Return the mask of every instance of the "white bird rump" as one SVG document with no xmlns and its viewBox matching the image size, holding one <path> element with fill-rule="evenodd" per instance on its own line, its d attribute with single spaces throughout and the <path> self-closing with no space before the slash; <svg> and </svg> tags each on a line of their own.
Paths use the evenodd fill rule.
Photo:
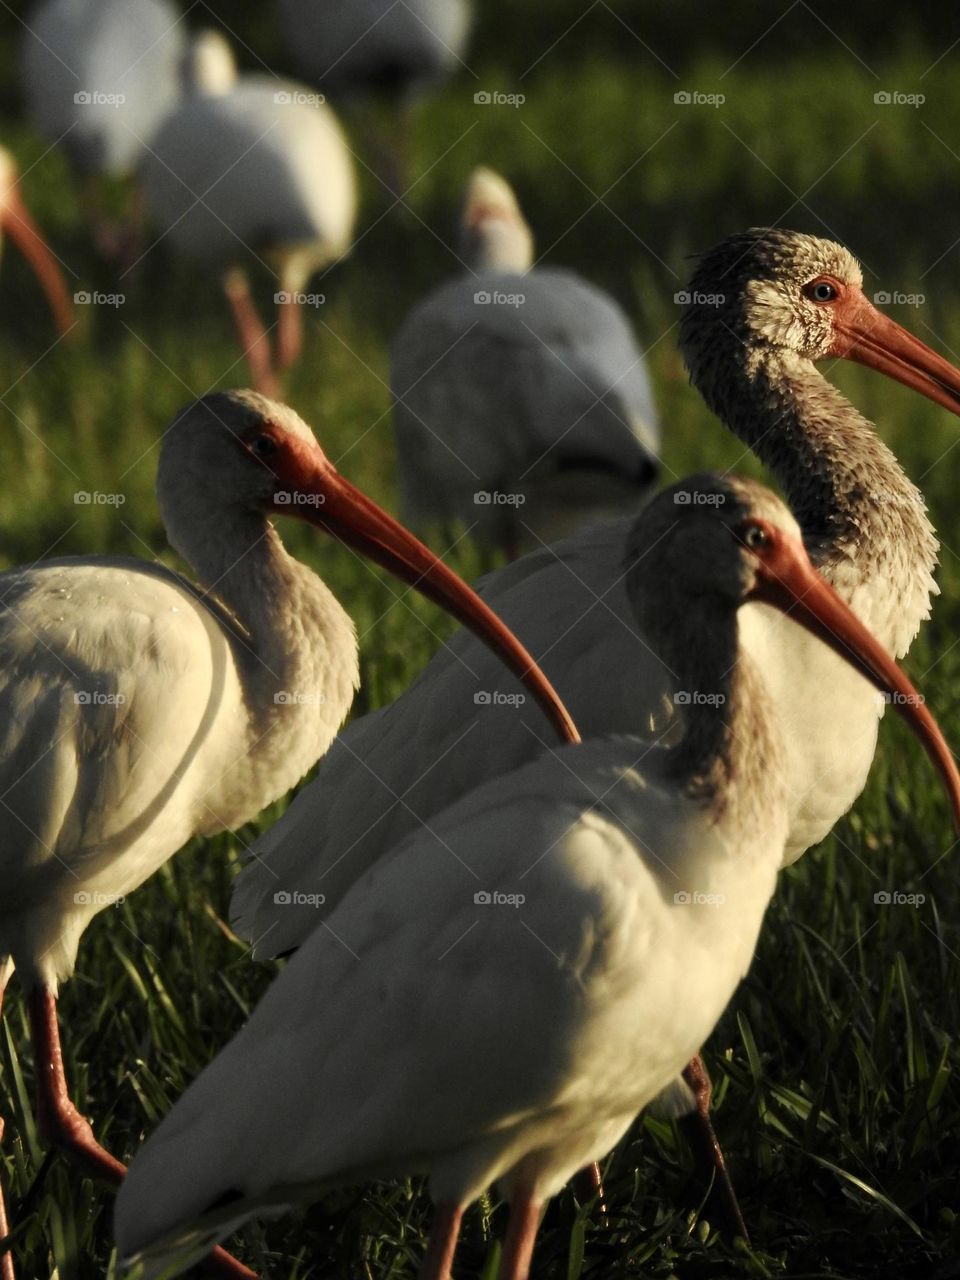
<svg viewBox="0 0 960 1280">
<path fill-rule="evenodd" d="M 301 290 L 310 275 L 346 253 L 351 246 L 356 208 L 355 180 L 351 156 L 334 113 L 306 88 L 264 76 L 242 76 L 227 92 L 190 94 L 162 126 L 141 171 L 151 215 L 176 247 L 192 256 L 221 263 L 262 251 L 272 264 L 283 260 L 282 289 Z"/>
<path fill-rule="evenodd" d="M 525 1151 L 542 1147 L 541 1190 L 549 1197 L 580 1167 L 610 1150 L 644 1103 L 673 1078 L 710 1031 L 749 964 L 764 908 L 773 888 L 785 821 L 774 812 L 762 839 L 731 847 L 703 801 L 686 800 L 657 780 L 665 756 L 634 738 L 563 749 L 472 793 L 380 862 L 312 935 L 267 994 L 244 1029 L 191 1087 L 134 1162 L 118 1202 L 118 1244 L 125 1255 L 219 1203 L 235 1223 L 234 1192 L 246 1198 L 242 1213 L 302 1199 L 323 1180 L 352 1181 L 414 1170 L 428 1173 L 436 1201 L 466 1203 L 512 1170 Z M 711 905 L 689 905 L 698 890 Z"/>
<path fill-rule="evenodd" d="M 180 92 L 179 65 L 186 46 L 186 31 L 180 11 L 165 0 L 49 0 L 31 10 L 25 22 L 20 51 L 20 74 L 29 115 L 45 138 L 63 146 L 80 171 L 119 175 L 132 171 L 163 120 L 177 102 Z"/>
<path fill-rule="evenodd" d="M 547 540 L 588 521 L 592 507 L 596 516 L 638 507 L 656 473 L 660 433 L 649 378 L 626 317 L 613 300 L 569 271 L 541 267 L 527 274 L 485 270 L 441 285 L 409 314 L 392 347 L 391 378 L 405 515 L 421 526 L 436 518 L 481 525 L 510 511 Z M 477 500 L 477 491 L 503 491 L 504 502 Z M 565 483 L 564 471 L 577 478 Z"/>
<path fill-rule="evenodd" d="M 300 72 L 333 93 L 347 97 L 378 89 L 414 91 L 455 72 L 461 66 L 470 27 L 470 7 L 466 0 L 343 0 L 337 4 L 319 4 L 312 0 L 278 0 L 281 28 L 291 55 Z"/>
</svg>

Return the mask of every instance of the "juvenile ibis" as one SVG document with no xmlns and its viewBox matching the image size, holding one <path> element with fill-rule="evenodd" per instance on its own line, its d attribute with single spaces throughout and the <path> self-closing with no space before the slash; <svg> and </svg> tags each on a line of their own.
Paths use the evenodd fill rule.
<svg viewBox="0 0 960 1280">
<path fill-rule="evenodd" d="M 58 985 L 72 974 L 82 933 L 96 914 L 136 888 L 191 837 L 237 827 L 290 788 L 328 747 L 349 708 L 358 679 L 357 641 L 350 619 L 319 577 L 287 554 L 270 520 L 277 513 L 301 517 L 385 567 L 479 631 L 520 674 L 568 740 L 577 740 L 570 718 L 525 651 L 474 594 L 420 543 L 338 474 L 303 421 L 290 409 L 249 391 L 210 394 L 181 411 L 162 439 L 156 491 L 169 539 L 198 575 L 202 588 L 160 565 L 124 558 L 89 557 L 47 561 L 0 575 L 0 882 L 0 993 L 15 968 L 26 990 L 34 1044 L 40 1129 L 92 1174 L 116 1181 L 124 1167 L 101 1147 L 68 1096 L 55 1005 Z"/>
<path fill-rule="evenodd" d="M 57 330 L 63 336 L 70 332 L 75 322 L 72 300 L 58 262 L 35 223 L 19 191 L 19 172 L 13 156 L 6 148 L 0 147 L 0 236 L 7 235 L 16 246 L 32 268 L 45 295 Z"/>
<path fill-rule="evenodd" d="M 941 771 L 960 824 L 960 777 L 949 748 L 905 675 L 810 563 L 797 525 L 781 502 L 757 483 L 704 475 L 683 485 L 707 499 L 702 505 L 677 505 L 677 487 L 660 496 L 634 524 L 623 570 L 640 629 L 685 686 L 708 695 L 691 703 L 683 743 L 671 749 L 619 734 L 550 752 L 466 795 L 378 862 L 306 941 L 238 1034 L 199 1077 L 136 1156 L 115 1207 L 119 1255 L 144 1265 L 143 1278 L 172 1275 L 250 1215 L 315 1199 L 328 1184 L 425 1172 L 438 1210 L 421 1280 L 448 1280 L 463 1208 L 495 1182 L 511 1205 L 499 1280 L 526 1280 L 542 1207 L 580 1165 L 605 1155 L 708 1035 L 749 966 L 789 833 L 787 753 L 764 671 L 740 641 L 747 614 L 782 610 L 785 630 L 805 628 L 813 644 L 828 645 L 875 702 L 874 686 L 891 695 Z"/>
<path fill-rule="evenodd" d="M 391 377 L 404 517 L 420 529 L 435 521 L 464 523 L 479 537 L 511 551 L 540 538 L 548 541 L 597 520 L 636 510 L 658 474 L 659 427 L 648 375 L 627 318 L 614 300 L 570 271 L 533 265 L 533 239 L 511 187 L 498 174 L 481 167 L 469 179 L 462 218 L 461 247 L 468 270 L 429 293 L 406 317 L 392 346 Z"/>
<path fill-rule="evenodd" d="M 938 545 L 920 494 L 871 426 L 817 370 L 816 361 L 839 356 L 865 362 L 955 413 L 960 409 L 960 372 L 871 305 L 862 292 L 861 269 L 845 247 L 789 231 L 756 229 L 730 238 L 700 259 L 680 333 L 692 380 L 715 412 L 768 465 L 795 512 L 814 563 L 883 644 L 900 658 L 929 612 Z M 258 839 L 233 894 L 233 925 L 263 959 L 295 950 L 317 924 L 316 910 L 275 901 L 287 890 L 324 895 L 330 910 L 384 853 L 471 788 L 528 762 L 542 747 L 542 733 L 514 686 L 463 633 L 394 704 L 351 723 L 279 822 Z M 486 578 L 480 590 L 534 653 L 565 696 L 584 738 L 639 731 L 667 743 L 682 732 L 686 691 L 638 625 L 623 571 L 634 520 L 623 518 L 534 553 Z M 743 625 L 743 644 L 762 665 L 783 729 L 790 781 L 786 863 L 823 838 L 862 791 L 873 758 L 881 707 L 837 659 L 769 611 L 751 610 Z M 448 710 L 476 703 L 470 725 Z M 710 1094 L 701 1074 L 697 1104 L 704 1115 Z"/>
<path fill-rule="evenodd" d="M 222 36 L 212 31 L 197 36 L 186 60 L 187 92 L 156 134 L 141 170 L 148 210 L 163 239 L 189 257 L 225 271 L 224 286 L 243 348 L 259 391 L 277 394 L 277 372 L 294 364 L 302 345 L 302 304 L 323 301 L 323 295 L 304 293 L 311 276 L 347 254 L 352 242 L 356 203 L 353 160 L 337 118 L 319 95 L 304 86 L 263 74 L 237 75 L 230 50 Z M 252 261 L 268 265 L 278 277 L 276 357 L 256 310 L 242 264 Z"/>
</svg>

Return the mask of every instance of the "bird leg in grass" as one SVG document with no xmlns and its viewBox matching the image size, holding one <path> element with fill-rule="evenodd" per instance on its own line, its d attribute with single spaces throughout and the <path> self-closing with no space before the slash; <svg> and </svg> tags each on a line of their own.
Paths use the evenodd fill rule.
<svg viewBox="0 0 960 1280">
<path fill-rule="evenodd" d="M 461 1206 L 454 1204 L 441 1204 L 437 1208 L 431 1229 L 427 1251 L 422 1262 L 418 1275 L 418 1280 L 450 1280 L 453 1261 L 458 1239 L 463 1210 Z"/>
<path fill-rule="evenodd" d="M 694 1147 L 698 1161 L 705 1173 L 714 1178 L 714 1192 L 718 1198 L 727 1229 L 734 1235 L 739 1235 L 749 1244 L 749 1236 L 720 1144 L 712 1124 L 710 1110 L 712 1083 L 702 1058 L 698 1055 L 684 1068 L 683 1078 L 694 1094 L 696 1111 L 684 1119 L 684 1127 Z"/>
<path fill-rule="evenodd" d="M 244 356 L 249 366 L 255 389 L 270 398 L 277 398 L 279 394 L 279 384 L 274 370 L 270 341 L 256 308 L 245 273 L 240 268 L 232 268 L 224 274 L 223 287 L 231 309 Z"/>
<path fill-rule="evenodd" d="M 602 1214 L 606 1214 L 607 1208 L 599 1165 L 595 1162 L 576 1173 L 573 1185 L 575 1193 L 582 1204 L 587 1204 L 596 1199 L 598 1211 Z"/>
<path fill-rule="evenodd" d="M 542 1205 L 533 1199 L 529 1191 L 519 1189 L 511 1201 L 507 1232 L 497 1280 L 527 1280 L 530 1273 L 531 1262 L 539 1224 Z"/>
<path fill-rule="evenodd" d="M 70 1098 L 65 1076 L 54 993 L 47 989 L 40 988 L 30 993 L 28 1004 L 34 1048 L 38 1095 L 38 1125 L 44 1139 L 62 1150 L 87 1173 L 113 1183 L 121 1182 L 126 1173 L 126 1167 L 98 1143 L 88 1122 L 79 1112 Z M 256 1274 L 218 1247 L 202 1264 L 208 1274 L 232 1280 L 257 1280 Z"/>
<path fill-rule="evenodd" d="M 10 1235 L 10 1228 L 3 1185 L 0 1180 L 0 1251 L 0 1280 L 15 1280 L 13 1261 L 9 1246 L 4 1247 L 2 1242 Z M 4 1120 L 0 1115 L 0 1144 L 2 1144 L 4 1129 Z M 0 985 L 0 1008 L 2 1008 L 3 989 Z"/>
<path fill-rule="evenodd" d="M 277 296 L 281 299 L 277 302 L 277 334 L 276 363 L 281 372 L 289 369 L 296 361 L 301 353 L 303 336 L 301 308 L 295 291 L 284 290 Z"/>
</svg>

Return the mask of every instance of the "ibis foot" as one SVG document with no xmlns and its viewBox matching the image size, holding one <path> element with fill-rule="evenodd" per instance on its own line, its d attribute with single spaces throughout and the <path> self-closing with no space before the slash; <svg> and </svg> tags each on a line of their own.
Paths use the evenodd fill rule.
<svg viewBox="0 0 960 1280">
<path fill-rule="evenodd" d="M 45 987 L 30 993 L 28 1000 L 37 1076 L 38 1100 L 38 1126 L 42 1137 L 61 1151 L 87 1174 L 117 1185 L 126 1174 L 126 1167 L 97 1142 L 90 1124 L 79 1112 L 70 1098 L 65 1076 L 54 993 Z M 257 1280 L 256 1274 L 220 1248 L 216 1248 L 202 1263 L 203 1273 L 227 1280 Z M 13 1280 L 12 1269 L 9 1276 L 0 1270 L 0 1280 Z"/>
<path fill-rule="evenodd" d="M 698 1163 L 706 1176 L 713 1178 L 713 1193 L 719 1205 L 725 1227 L 733 1236 L 741 1236 L 749 1245 L 749 1236 L 722 1150 L 713 1126 L 710 1111 L 712 1083 L 702 1058 L 698 1055 L 684 1068 L 683 1077 L 695 1096 L 696 1110 L 682 1122 L 694 1148 Z"/>
</svg>

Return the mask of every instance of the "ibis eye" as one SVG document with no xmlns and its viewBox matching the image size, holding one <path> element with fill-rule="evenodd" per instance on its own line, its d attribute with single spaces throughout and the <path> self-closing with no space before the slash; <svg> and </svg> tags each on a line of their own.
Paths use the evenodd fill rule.
<svg viewBox="0 0 960 1280">
<path fill-rule="evenodd" d="M 817 280 L 808 285 L 805 290 L 806 296 L 817 303 L 826 303 L 835 300 L 839 295 L 839 291 L 835 285 L 826 280 Z"/>
<path fill-rule="evenodd" d="M 767 532 L 761 525 L 755 524 L 747 524 L 744 528 L 742 534 L 742 539 L 745 545 L 750 548 L 756 550 L 761 549 L 767 546 L 769 542 L 769 536 Z"/>
<path fill-rule="evenodd" d="M 262 435 L 255 438 L 250 445 L 250 451 L 257 457 L 263 459 L 269 458 L 275 454 L 277 450 L 277 445 L 275 440 L 269 435 Z"/>
</svg>

